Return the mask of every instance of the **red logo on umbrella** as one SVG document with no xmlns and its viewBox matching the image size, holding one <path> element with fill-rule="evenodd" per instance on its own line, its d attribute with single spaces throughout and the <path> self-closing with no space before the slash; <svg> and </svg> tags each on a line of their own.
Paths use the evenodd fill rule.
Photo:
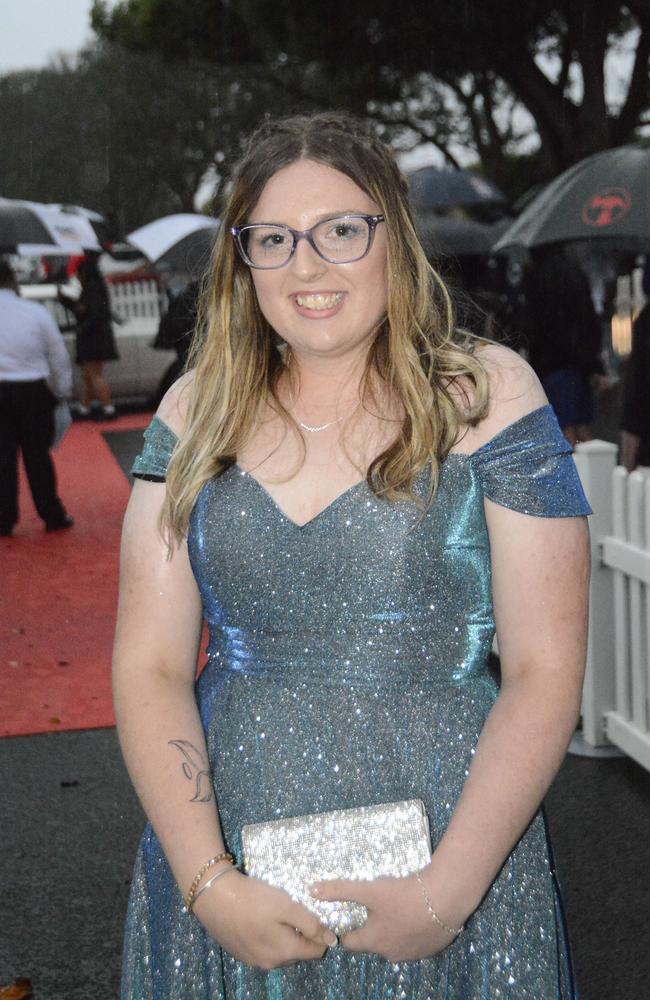
<svg viewBox="0 0 650 1000">
<path fill-rule="evenodd" d="M 608 187 L 600 190 L 585 203 L 582 212 L 582 219 L 586 225 L 597 228 L 607 227 L 619 221 L 629 214 L 632 204 L 632 194 L 628 189 L 620 187 Z"/>
</svg>

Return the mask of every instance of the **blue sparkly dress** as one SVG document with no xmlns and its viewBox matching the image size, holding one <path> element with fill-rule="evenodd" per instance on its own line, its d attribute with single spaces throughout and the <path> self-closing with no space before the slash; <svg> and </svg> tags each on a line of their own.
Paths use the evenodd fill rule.
<svg viewBox="0 0 650 1000">
<path fill-rule="evenodd" d="M 487 667 L 494 633 L 489 542 L 482 498 L 532 516 L 561 517 L 590 514 L 568 445 L 549 406 L 543 406 L 511 424 L 471 455 L 452 453 L 443 461 L 436 499 L 423 518 L 416 504 L 378 499 L 364 481 L 352 487 L 301 528 L 286 517 L 256 479 L 235 465 L 202 488 L 192 514 L 188 538 L 189 552 L 210 633 L 209 660 L 195 687 L 205 732 L 224 835 L 229 849 L 239 856 L 242 825 L 285 816 L 413 798 L 423 799 L 429 816 L 434 849 L 445 830 L 461 792 L 482 728 L 499 690 Z M 323 959 L 266 972 L 239 963 L 207 935 L 198 919 L 184 911 L 182 897 L 151 827 L 146 828 L 136 861 L 126 927 L 122 1000 L 497 1000 L 568 1000 L 575 995 L 561 905 L 542 811 L 530 823 L 463 933 L 441 954 L 422 961 L 393 964 L 377 956 L 331 948 Z M 177 438 L 160 419 L 154 418 L 133 471 L 143 479 L 162 479 Z M 415 486 L 426 496 L 428 477 L 425 470 Z"/>
</svg>

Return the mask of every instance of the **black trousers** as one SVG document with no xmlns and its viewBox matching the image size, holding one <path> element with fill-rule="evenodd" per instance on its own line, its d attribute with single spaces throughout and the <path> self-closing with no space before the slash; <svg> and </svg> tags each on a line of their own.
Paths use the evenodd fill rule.
<svg viewBox="0 0 650 1000">
<path fill-rule="evenodd" d="M 65 519 L 66 512 L 56 492 L 56 477 L 53 463 L 49 453 L 54 431 L 53 411 L 56 401 L 45 380 L 23 382 L 0 381 L 0 531 L 10 531 L 19 519 L 18 495 L 18 454 L 21 450 L 31 492 L 37 512 L 47 525 L 58 525 Z"/>
</svg>

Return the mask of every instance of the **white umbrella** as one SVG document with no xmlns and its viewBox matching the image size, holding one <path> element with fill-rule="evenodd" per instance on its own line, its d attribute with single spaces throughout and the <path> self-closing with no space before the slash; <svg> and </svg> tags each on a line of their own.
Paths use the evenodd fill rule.
<svg viewBox="0 0 650 1000">
<path fill-rule="evenodd" d="M 70 204 L 56 204 L 49 207 L 60 209 L 60 211 L 76 216 L 82 216 L 89 222 L 95 234 L 95 238 L 104 250 L 113 243 L 111 229 L 105 216 L 98 212 L 84 207 Z"/>
<path fill-rule="evenodd" d="M 151 262 L 157 262 L 168 255 L 177 245 L 198 233 L 214 238 L 219 221 L 200 214 L 184 213 L 167 216 L 156 220 L 143 226 L 127 235 L 127 240 L 147 257 Z"/>
<path fill-rule="evenodd" d="M 73 254 L 88 251 L 101 252 L 102 248 L 88 217 L 81 214 L 69 212 L 64 208 L 54 205 L 44 205 L 34 207 L 47 227 L 53 234 L 57 242 L 66 253 Z"/>
</svg>

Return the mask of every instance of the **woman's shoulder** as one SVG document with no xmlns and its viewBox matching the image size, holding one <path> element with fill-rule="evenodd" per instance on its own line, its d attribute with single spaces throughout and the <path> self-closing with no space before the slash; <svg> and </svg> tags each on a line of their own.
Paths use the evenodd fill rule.
<svg viewBox="0 0 650 1000">
<path fill-rule="evenodd" d="M 159 405 L 156 415 L 177 437 L 181 437 L 185 428 L 189 406 L 192 396 L 195 373 L 191 370 L 182 375 L 168 390 Z"/>
<path fill-rule="evenodd" d="M 484 497 L 499 506 L 528 515 L 549 518 L 584 516 L 591 513 L 571 453 L 571 446 L 564 436 L 537 377 L 526 361 L 514 352 L 500 345 L 490 344 L 479 350 L 479 359 L 483 364 L 489 380 L 489 411 L 476 427 L 470 428 L 456 450 L 468 453 Z"/>
<path fill-rule="evenodd" d="M 480 448 L 506 428 L 528 414 L 546 405 L 548 400 L 536 374 L 524 358 L 508 347 L 494 342 L 483 341 L 475 348 L 474 356 L 483 366 L 487 374 L 489 387 L 489 401 L 487 415 L 475 426 L 466 428 L 462 438 L 453 450 L 470 453 Z"/>
<path fill-rule="evenodd" d="M 188 372 L 176 381 L 164 396 L 153 419 L 144 432 L 144 441 L 142 450 L 135 460 L 132 469 L 133 477 L 153 482 L 164 482 L 169 463 L 179 439 L 184 432 L 193 381 L 193 372 Z"/>
</svg>

